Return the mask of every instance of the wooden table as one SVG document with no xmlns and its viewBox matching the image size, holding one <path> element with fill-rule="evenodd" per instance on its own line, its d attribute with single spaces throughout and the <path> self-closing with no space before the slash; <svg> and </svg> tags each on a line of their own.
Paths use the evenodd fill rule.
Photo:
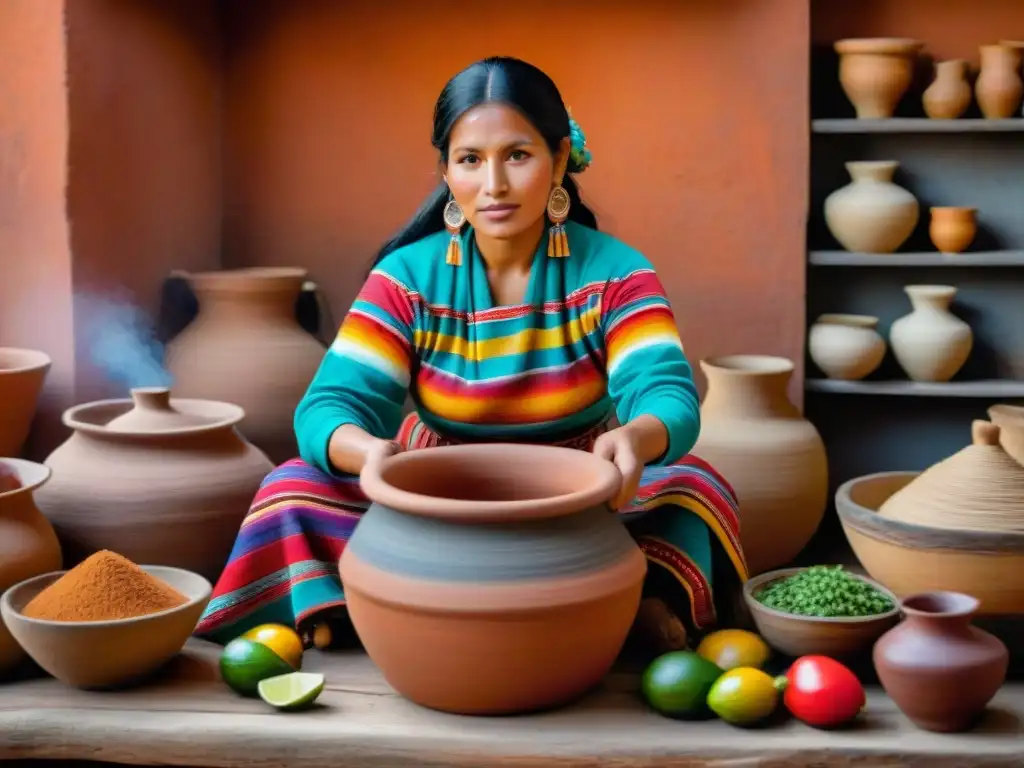
<svg viewBox="0 0 1024 768">
<path fill-rule="evenodd" d="M 1024 766 L 1024 683 L 1007 684 L 978 730 L 962 735 L 932 735 L 913 728 L 881 692 L 870 690 L 868 709 L 859 727 L 843 732 L 821 732 L 792 721 L 761 729 L 739 729 L 718 721 L 691 723 L 672 721 L 646 710 L 636 697 L 637 676 L 613 673 L 601 688 L 571 708 L 539 715 L 504 718 L 474 718 L 446 715 L 419 708 L 395 694 L 361 652 L 307 653 L 304 669 L 325 672 L 329 684 L 313 710 L 281 714 L 259 701 L 237 697 L 219 681 L 216 669 L 217 646 L 193 640 L 161 678 L 134 690 L 91 694 L 70 689 L 49 678 L 0 685 L 0 759 L 89 760 L 142 765 L 216 766 L 244 768 L 363 766 L 370 768 L 432 768 L 440 766 L 522 768 L 646 767 L 753 766 Z"/>
</svg>

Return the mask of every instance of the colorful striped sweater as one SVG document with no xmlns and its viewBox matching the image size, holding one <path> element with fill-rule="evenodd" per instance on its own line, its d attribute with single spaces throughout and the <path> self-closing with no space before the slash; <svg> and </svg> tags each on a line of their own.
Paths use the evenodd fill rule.
<svg viewBox="0 0 1024 768">
<path fill-rule="evenodd" d="M 449 235 L 442 231 L 391 253 L 375 268 L 360 291 L 294 416 L 301 458 L 327 472 L 334 472 L 326 455 L 331 434 L 343 424 L 355 424 L 374 436 L 391 439 L 398 430 L 407 393 L 411 395 L 423 422 L 433 430 L 459 440 L 547 441 L 568 438 L 607 420 L 614 410 L 621 424 L 647 413 L 664 422 L 670 445 L 657 464 L 673 463 L 691 450 L 700 430 L 698 397 L 669 302 L 649 261 L 640 253 L 607 234 L 568 222 L 570 258 L 547 257 L 545 236 L 539 245 L 522 305 L 494 306 L 484 264 L 468 227 L 462 236 L 464 258 L 461 266 L 446 265 L 444 258 Z"/>
</svg>

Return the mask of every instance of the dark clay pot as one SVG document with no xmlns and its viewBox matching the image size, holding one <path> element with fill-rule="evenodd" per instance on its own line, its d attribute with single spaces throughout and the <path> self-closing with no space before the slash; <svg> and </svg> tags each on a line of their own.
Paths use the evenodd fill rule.
<svg viewBox="0 0 1024 768">
<path fill-rule="evenodd" d="M 976 722 L 1005 680 L 1009 659 L 1008 649 L 998 638 L 973 626 L 971 621 L 980 604 L 975 597 L 955 592 L 930 592 L 907 597 L 901 602 L 905 620 L 880 638 L 873 648 L 874 666 L 884 690 L 905 715 L 920 729 L 939 732 L 954 732 L 968 729 Z"/>
</svg>

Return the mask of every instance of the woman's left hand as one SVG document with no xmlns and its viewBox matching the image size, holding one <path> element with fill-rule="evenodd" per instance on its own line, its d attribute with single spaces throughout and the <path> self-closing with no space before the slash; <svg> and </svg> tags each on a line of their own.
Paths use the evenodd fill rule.
<svg viewBox="0 0 1024 768">
<path fill-rule="evenodd" d="M 609 503 L 615 511 L 619 511 L 633 500 L 639 487 L 644 466 L 639 454 L 639 447 L 634 431 L 622 426 L 600 435 L 596 440 L 593 449 L 594 454 L 615 464 L 621 475 L 622 481 L 619 491 Z"/>
</svg>

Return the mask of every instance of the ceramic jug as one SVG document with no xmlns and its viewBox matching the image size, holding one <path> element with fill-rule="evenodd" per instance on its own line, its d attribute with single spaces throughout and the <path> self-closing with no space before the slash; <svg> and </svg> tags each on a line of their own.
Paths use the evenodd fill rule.
<svg viewBox="0 0 1024 768">
<path fill-rule="evenodd" d="M 958 59 L 938 62 L 935 66 L 935 78 L 925 91 L 922 98 L 923 108 L 928 117 L 935 119 L 955 119 L 960 117 L 970 105 L 972 97 L 971 87 L 966 78 L 966 61 Z"/>
<path fill-rule="evenodd" d="M 1024 90 L 1024 81 L 1020 76 L 1021 58 L 1020 53 L 1014 48 L 1004 45 L 984 45 L 980 47 L 981 67 L 975 86 L 976 99 L 983 116 L 989 119 L 1005 119 L 1013 116 L 1020 106 Z"/>
<path fill-rule="evenodd" d="M 900 164 L 896 161 L 852 161 L 844 164 L 853 181 L 828 195 L 824 204 L 825 221 L 831 233 L 846 250 L 853 252 L 878 253 L 891 253 L 897 250 L 912 233 L 919 219 L 919 204 L 913 194 L 894 183 L 893 177 Z"/>
<path fill-rule="evenodd" d="M 967 361 L 973 346 L 973 332 L 968 324 L 948 310 L 958 290 L 954 286 L 931 285 L 908 285 L 903 288 L 911 300 L 913 311 L 895 321 L 890 328 L 890 342 L 896 361 L 913 381 L 942 382 L 950 380 Z"/>
</svg>

